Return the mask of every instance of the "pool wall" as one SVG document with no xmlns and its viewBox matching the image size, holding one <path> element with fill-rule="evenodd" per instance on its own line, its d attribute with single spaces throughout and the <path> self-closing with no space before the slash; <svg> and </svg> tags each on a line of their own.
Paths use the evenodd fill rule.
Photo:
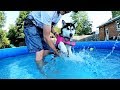
<svg viewBox="0 0 120 90">
<path fill-rule="evenodd" d="M 85 49 L 89 48 L 102 49 L 111 49 L 112 51 L 113 46 L 115 46 L 115 50 L 120 50 L 120 41 L 116 42 L 117 41 L 85 41 L 83 42 L 76 42 L 76 46 L 75 44 L 74 49 L 81 49 L 85 48 Z M 24 54 L 28 54 L 29 53 L 27 47 L 25 46 L 21 46 L 23 47 L 10 48 L 0 49 L 0 59 L 9 57 L 14 56 L 16 56 Z"/>
<path fill-rule="evenodd" d="M 74 49 L 81 49 L 85 48 L 85 49 L 89 48 L 102 49 L 111 49 L 111 51 L 114 46 L 115 48 L 115 50 L 120 50 L 120 41 L 90 41 L 84 42 L 86 41 L 82 42 L 76 42 L 76 46 L 75 44 Z"/>
<path fill-rule="evenodd" d="M 0 59 L 9 57 L 14 56 L 25 54 L 28 54 L 29 53 L 27 47 L 26 46 L 22 46 L 20 47 L 10 48 L 0 49 Z"/>
</svg>

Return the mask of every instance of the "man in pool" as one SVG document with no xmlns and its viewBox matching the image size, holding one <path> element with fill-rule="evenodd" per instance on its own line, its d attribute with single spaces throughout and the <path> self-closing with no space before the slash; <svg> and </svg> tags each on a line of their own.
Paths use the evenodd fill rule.
<svg viewBox="0 0 120 90">
<path fill-rule="evenodd" d="M 56 33 L 53 28 L 55 24 L 57 24 L 61 17 L 61 15 L 63 15 L 70 12 L 71 11 L 32 11 L 27 17 L 24 22 L 24 28 L 25 40 L 27 47 L 30 53 L 31 52 L 36 52 L 36 61 L 37 65 L 39 68 L 40 70 L 43 67 L 44 63 L 43 58 L 44 60 L 44 56 L 45 56 L 49 53 L 50 47 L 53 50 L 55 55 L 59 56 L 59 54 L 57 50 L 50 37 L 50 32 L 51 32 L 55 35 Z"/>
</svg>

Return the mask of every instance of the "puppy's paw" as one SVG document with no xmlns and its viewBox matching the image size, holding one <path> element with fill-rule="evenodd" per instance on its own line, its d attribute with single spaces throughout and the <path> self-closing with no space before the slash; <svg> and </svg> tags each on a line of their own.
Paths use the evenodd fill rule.
<svg viewBox="0 0 120 90">
<path fill-rule="evenodd" d="M 67 57 L 68 53 L 66 52 L 62 52 L 61 50 L 60 54 L 61 56 L 66 57 Z"/>
</svg>

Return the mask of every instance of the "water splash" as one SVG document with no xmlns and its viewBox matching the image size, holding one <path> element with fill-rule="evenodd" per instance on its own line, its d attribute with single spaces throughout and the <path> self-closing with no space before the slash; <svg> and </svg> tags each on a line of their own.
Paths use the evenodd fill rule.
<svg viewBox="0 0 120 90">
<path fill-rule="evenodd" d="M 111 56 L 111 55 L 114 51 L 116 46 L 118 46 L 116 44 L 120 42 L 118 42 L 120 34 L 120 33 L 118 33 L 117 38 L 115 41 L 115 43 L 112 48 L 111 52 L 108 54 L 107 53 L 107 57 L 106 55 L 102 60 L 103 61 L 107 59 L 107 58 Z"/>
<path fill-rule="evenodd" d="M 119 77 L 120 79 L 120 74 L 118 75 L 119 70 L 116 69 L 119 67 L 120 67 L 120 62 L 119 64 L 117 60 L 116 62 L 114 61 L 110 61 L 110 59 L 106 58 L 104 58 L 104 61 L 103 58 L 104 57 L 106 57 L 105 54 L 103 56 L 98 53 L 96 53 L 100 51 L 96 50 L 91 51 L 88 49 L 87 51 L 85 48 L 81 50 L 79 50 L 76 52 L 74 52 L 72 56 L 68 58 L 69 57 L 56 57 L 55 60 L 51 60 L 44 68 L 44 71 L 48 77 L 49 80 L 49 78 L 56 79 L 76 79 L 74 78 L 81 79 L 85 79 L 89 78 L 88 79 L 92 78 L 93 79 L 98 79 L 96 78 L 100 79 L 103 78 L 101 79 L 108 78 L 106 79 L 112 78 L 116 78 L 115 75 L 117 75 L 117 79 Z M 105 51 L 103 50 L 103 52 L 107 52 Z M 98 57 L 99 55 L 101 56 L 99 57 Z M 111 56 L 110 54 L 109 58 Z M 50 58 L 50 57 L 51 56 L 47 57 Z M 114 52 L 114 47 L 113 50 Z M 97 54 L 98 56 L 96 56 Z M 115 44 L 114 45 L 115 47 Z"/>
</svg>

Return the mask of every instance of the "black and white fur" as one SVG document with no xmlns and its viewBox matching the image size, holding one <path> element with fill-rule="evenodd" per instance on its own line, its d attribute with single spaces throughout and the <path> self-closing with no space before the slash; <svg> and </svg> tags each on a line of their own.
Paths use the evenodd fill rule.
<svg viewBox="0 0 120 90">
<path fill-rule="evenodd" d="M 60 35 L 62 35 L 66 41 L 67 40 L 69 39 L 71 42 L 73 35 L 74 37 L 75 31 L 75 23 L 66 23 L 63 19 L 62 22 L 62 26 Z M 66 56 L 70 57 L 72 55 L 72 51 L 71 50 L 72 46 L 66 44 L 62 42 L 60 42 L 57 47 L 58 47 L 59 51 L 60 49 L 60 54 L 64 54 Z"/>
</svg>

